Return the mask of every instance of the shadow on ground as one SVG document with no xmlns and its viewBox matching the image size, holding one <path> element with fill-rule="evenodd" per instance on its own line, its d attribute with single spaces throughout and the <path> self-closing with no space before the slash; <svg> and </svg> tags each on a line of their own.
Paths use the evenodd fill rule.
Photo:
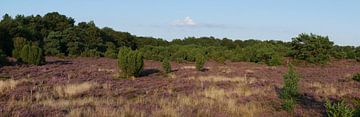
<svg viewBox="0 0 360 117">
<path fill-rule="evenodd" d="M 160 72 L 160 70 L 156 69 L 144 69 L 140 74 L 141 78 L 143 76 L 148 76 L 152 74 L 154 74 Z"/>
<path fill-rule="evenodd" d="M 57 60 L 55 61 L 49 61 L 45 63 L 48 64 L 57 64 L 61 65 L 74 64 L 70 61 L 61 60 Z"/>
</svg>

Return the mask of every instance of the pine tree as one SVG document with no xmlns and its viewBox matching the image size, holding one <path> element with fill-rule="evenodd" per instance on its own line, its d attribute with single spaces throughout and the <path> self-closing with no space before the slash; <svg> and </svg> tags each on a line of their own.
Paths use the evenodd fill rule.
<svg viewBox="0 0 360 117">
<path fill-rule="evenodd" d="M 283 108 L 289 111 L 292 111 L 296 102 L 297 98 L 299 94 L 298 87 L 298 83 L 300 79 L 298 74 L 295 72 L 292 64 L 289 64 L 288 67 L 288 72 L 283 76 L 284 80 L 284 85 L 282 89 L 280 94 L 280 98 L 284 100 Z"/>
<path fill-rule="evenodd" d="M 170 62 L 168 58 L 165 58 L 162 62 L 162 66 L 165 73 L 170 73 L 171 71 L 171 66 Z"/>
<path fill-rule="evenodd" d="M 196 68 L 198 71 L 202 71 L 205 63 L 206 61 L 205 57 L 203 57 L 205 56 L 201 54 L 197 54 L 195 62 L 196 62 Z"/>
<path fill-rule="evenodd" d="M 26 39 L 22 37 L 17 37 L 13 38 L 14 42 L 13 43 L 14 49 L 12 51 L 12 56 L 20 61 L 21 61 L 21 52 L 23 47 L 28 43 Z"/>
<path fill-rule="evenodd" d="M 125 76 L 123 77 L 128 77 L 135 76 L 135 77 L 139 76 L 143 69 L 144 65 L 143 57 L 141 52 L 137 51 L 134 51 L 129 48 L 121 48 L 118 55 L 118 65 L 121 70 L 121 74 Z"/>
<path fill-rule="evenodd" d="M 30 46 L 30 44 L 28 44 L 24 46 L 21 51 L 21 60 L 25 63 L 29 64 L 40 65 L 44 62 L 44 58 L 42 49 L 37 46 L 34 45 Z"/>
</svg>

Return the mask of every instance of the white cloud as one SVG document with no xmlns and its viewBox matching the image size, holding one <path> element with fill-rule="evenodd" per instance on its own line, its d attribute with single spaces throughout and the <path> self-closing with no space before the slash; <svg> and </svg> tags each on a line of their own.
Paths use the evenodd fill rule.
<svg viewBox="0 0 360 117">
<path fill-rule="evenodd" d="M 173 25 L 178 26 L 195 26 L 199 25 L 195 22 L 194 21 L 191 17 L 188 16 L 186 17 L 185 18 L 181 20 L 177 20 L 173 22 Z"/>
</svg>

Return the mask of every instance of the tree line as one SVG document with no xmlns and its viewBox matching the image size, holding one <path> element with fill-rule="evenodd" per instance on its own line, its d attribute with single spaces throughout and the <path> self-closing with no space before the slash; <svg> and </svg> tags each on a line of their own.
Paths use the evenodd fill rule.
<svg viewBox="0 0 360 117">
<path fill-rule="evenodd" d="M 276 41 L 272 40 L 264 41 L 256 40 L 252 39 L 248 40 L 234 40 L 226 38 L 221 39 L 213 37 L 187 37 L 183 39 L 175 39 L 169 41 L 158 38 L 137 36 L 126 32 L 117 31 L 107 27 L 101 28 L 97 27 L 93 21 L 87 22 L 80 22 L 76 24 L 74 19 L 58 13 L 59 12 L 53 12 L 43 15 L 33 15 L 29 16 L 19 15 L 12 17 L 6 13 L 0 23 L 0 61 L 5 61 L 4 56 L 16 58 L 25 63 L 41 63 L 45 60 L 43 56 L 65 56 L 76 57 L 80 56 L 89 57 L 102 57 L 117 58 L 119 49 L 124 47 L 141 52 L 144 59 L 155 60 L 161 61 L 167 59 L 180 62 L 195 61 L 197 55 L 201 54 L 207 59 L 211 59 L 224 64 L 225 60 L 236 61 L 244 61 L 274 65 L 280 65 L 286 57 L 289 57 L 310 62 L 323 64 L 332 59 L 355 59 L 360 60 L 360 48 L 352 46 L 340 46 L 334 45 L 327 36 L 323 36 L 312 34 L 301 34 L 293 38 L 291 42 Z M 38 60 L 35 62 L 29 62 L 29 60 Z M 31 49 L 37 51 L 28 51 Z M 34 56 L 31 59 L 30 55 Z"/>
</svg>

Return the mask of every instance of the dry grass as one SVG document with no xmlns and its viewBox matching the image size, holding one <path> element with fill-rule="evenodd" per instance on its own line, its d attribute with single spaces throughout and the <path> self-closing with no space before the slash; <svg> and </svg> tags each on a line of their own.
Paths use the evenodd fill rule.
<svg viewBox="0 0 360 117">
<path fill-rule="evenodd" d="M 189 96 L 179 96 L 174 99 L 175 98 L 169 99 L 161 99 L 158 104 L 159 104 L 160 108 L 152 113 L 155 116 L 177 117 L 182 116 L 180 112 L 182 110 L 186 109 L 198 116 L 214 116 L 210 113 L 213 112 L 222 112 L 226 114 L 228 116 L 235 116 L 252 117 L 262 112 L 264 109 L 261 104 L 254 102 L 250 102 L 243 104 L 237 103 L 237 101 L 238 100 L 225 97 L 226 93 L 225 95 L 223 92 L 216 95 L 208 95 L 205 97 L 201 97 L 200 95 L 196 94 Z"/>
<path fill-rule="evenodd" d="M 338 87 L 333 84 L 326 84 L 318 82 L 312 82 L 314 83 L 310 83 L 309 86 L 310 88 L 314 88 L 315 89 L 315 93 L 318 95 L 324 96 L 328 97 L 326 96 L 337 96 L 341 97 L 348 94 L 355 93 L 355 90 L 346 89 L 342 89 Z"/>
<path fill-rule="evenodd" d="M 160 99 L 158 104 L 160 108 L 153 112 L 152 114 L 156 116 L 165 116 L 174 117 L 183 116 L 179 112 L 184 109 L 192 110 L 190 112 L 196 112 L 195 115 L 198 116 L 214 116 L 210 113 L 214 111 L 223 112 L 229 116 L 238 116 L 251 117 L 255 116 L 263 111 L 264 109 L 260 103 L 254 102 L 250 102 L 243 104 L 237 102 L 237 99 L 232 97 L 233 95 L 242 96 L 248 96 L 261 94 L 265 95 L 264 91 L 270 90 L 270 88 L 266 88 L 262 90 L 255 88 L 249 88 L 247 85 L 255 82 L 255 79 L 245 78 L 235 77 L 237 78 L 231 78 L 219 76 L 211 76 L 209 77 L 200 77 L 198 78 L 192 77 L 188 79 L 192 80 L 196 80 L 202 82 L 233 82 L 237 84 L 235 87 L 227 89 L 223 89 L 215 86 L 211 86 L 203 91 L 199 91 L 195 92 L 191 95 L 186 96 L 184 95 L 179 95 L 175 98 L 165 99 Z"/>
<path fill-rule="evenodd" d="M 8 79 L 10 80 L 6 80 L 4 81 L 0 80 L 0 94 L 2 94 L 10 90 L 12 90 L 16 88 L 19 84 L 27 80 L 18 80 Z"/>
<path fill-rule="evenodd" d="M 25 107 L 31 105 L 40 105 L 58 109 L 68 109 L 69 111 L 66 116 L 71 117 L 81 117 L 79 116 L 94 117 L 102 116 L 111 117 L 134 117 L 132 116 L 141 117 L 145 116 L 164 117 L 200 116 L 214 116 L 213 113 L 220 112 L 228 116 L 252 117 L 264 111 L 264 108 L 261 103 L 251 101 L 244 103 L 240 103 L 238 99 L 233 97 L 234 95 L 241 96 L 248 96 L 260 94 L 263 92 L 262 91 L 248 87 L 248 85 L 256 81 L 254 79 L 238 78 L 231 78 L 216 76 L 212 77 L 204 77 L 195 79 L 202 82 L 206 81 L 215 82 L 219 82 L 224 81 L 239 84 L 233 87 L 225 89 L 215 86 L 211 86 L 203 90 L 195 91 L 194 93 L 186 95 L 182 94 L 173 94 L 176 96 L 170 97 L 159 97 L 159 95 L 155 95 L 130 99 L 119 97 L 105 96 L 107 97 L 89 97 L 77 98 L 73 96 L 80 94 L 93 88 L 103 88 L 105 90 L 111 89 L 111 84 L 102 84 L 98 87 L 96 84 L 87 82 L 79 84 L 71 84 L 54 87 L 54 92 L 61 98 L 48 97 L 40 92 L 35 94 L 35 101 L 30 97 L 19 100 L 13 99 L 8 101 L 7 105 L 17 107 Z M 153 105 L 149 111 L 148 108 L 141 108 L 149 105 Z"/>
<path fill-rule="evenodd" d="M 86 82 L 79 84 L 70 84 L 58 86 L 54 87 L 54 91 L 56 95 L 57 94 L 60 97 L 71 97 L 79 94 L 89 90 L 94 87 L 98 85 L 97 84 Z"/>
<path fill-rule="evenodd" d="M 140 99 L 136 100 L 129 100 L 121 98 L 115 98 L 113 97 L 109 98 L 105 98 L 85 97 L 87 98 L 65 99 L 60 99 L 48 98 L 48 99 L 36 102 L 38 104 L 51 107 L 53 108 L 64 109 L 70 109 L 70 113 L 68 113 L 67 117 L 79 117 L 83 116 L 90 117 L 127 117 L 131 116 L 142 117 L 145 115 L 145 112 L 131 107 L 131 105 L 141 104 L 145 104 L 145 102 L 144 101 Z M 17 101 L 12 104 L 23 104 L 29 101 L 23 100 L 21 101 Z M 116 105 L 121 107 L 114 107 L 110 105 Z"/>
<path fill-rule="evenodd" d="M 94 108 L 79 108 L 71 110 L 67 117 L 145 117 L 145 114 L 142 112 L 137 111 L 133 110 L 119 109 L 107 107 L 96 107 Z"/>
<path fill-rule="evenodd" d="M 113 69 L 108 69 L 102 68 L 98 68 L 98 70 L 96 71 L 101 72 L 114 73 L 116 71 Z"/>
<path fill-rule="evenodd" d="M 219 68 L 218 66 L 219 72 L 226 73 L 230 73 L 234 71 L 229 67 L 227 66 L 220 66 Z"/>
<path fill-rule="evenodd" d="M 252 78 L 248 78 L 238 77 L 231 78 L 222 76 L 206 76 L 208 77 L 204 77 L 192 78 L 193 79 L 197 79 L 201 81 L 202 82 L 206 81 L 213 82 L 234 82 L 244 84 L 250 84 L 256 82 L 256 79 Z"/>
<path fill-rule="evenodd" d="M 182 66 L 181 69 L 195 69 L 197 67 L 193 66 Z"/>
</svg>

